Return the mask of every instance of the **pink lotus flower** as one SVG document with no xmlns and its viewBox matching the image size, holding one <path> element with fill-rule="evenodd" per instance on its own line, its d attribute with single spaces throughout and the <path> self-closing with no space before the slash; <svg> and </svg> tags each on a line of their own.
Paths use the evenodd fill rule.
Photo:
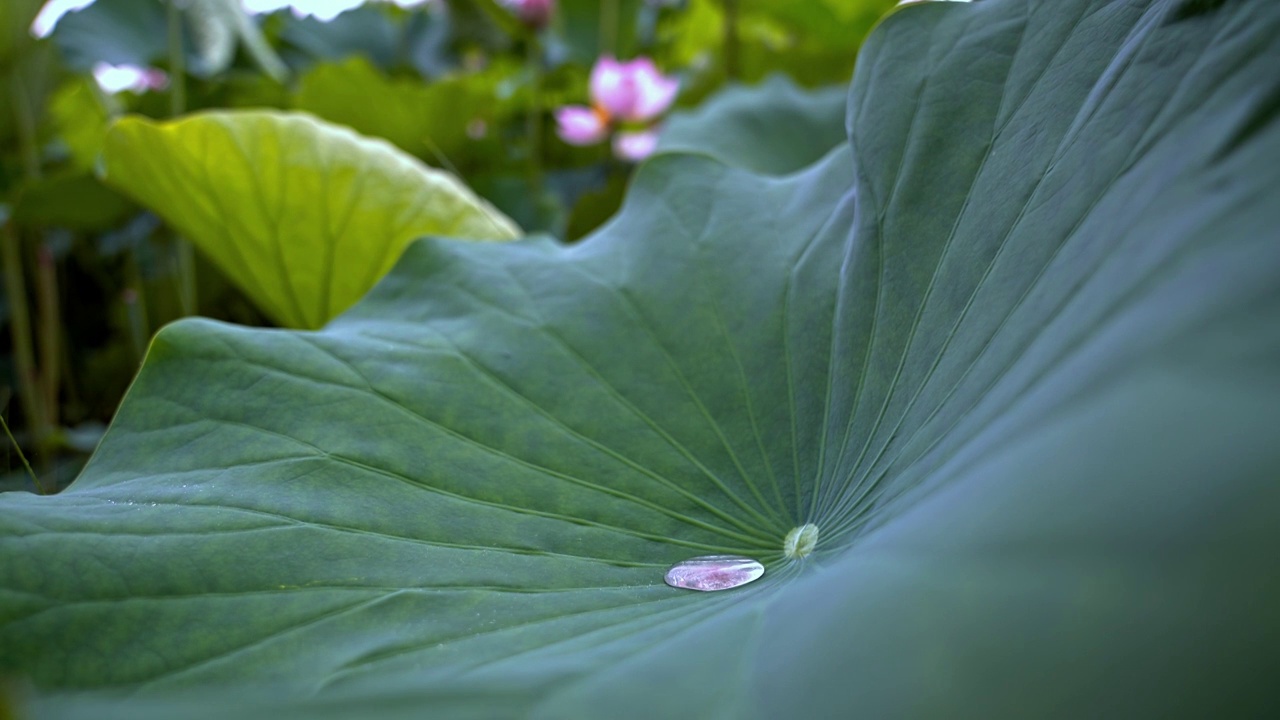
<svg viewBox="0 0 1280 720">
<path fill-rule="evenodd" d="M 667 110 L 674 100 L 678 91 L 678 81 L 661 74 L 649 58 L 638 58 L 630 62 L 620 63 L 610 57 L 602 57 L 593 68 L 590 79 L 590 91 L 593 103 L 614 118 L 628 122 L 642 122 L 652 120 Z"/>
<path fill-rule="evenodd" d="M 671 106 L 678 92 L 678 80 L 662 75 L 649 58 L 638 58 L 629 62 L 619 62 L 607 56 L 598 60 L 591 73 L 589 85 L 592 106 L 567 106 L 557 110 L 558 133 L 565 142 L 575 145 L 588 145 L 600 142 L 621 126 L 649 126 Z M 656 145 L 656 132 L 650 127 L 642 129 L 629 129 L 614 135 L 613 146 L 616 156 L 636 162 L 652 153 Z"/>
<path fill-rule="evenodd" d="M 531 28 L 540 29 L 547 25 L 554 10 L 555 0 L 501 0 L 503 4 L 524 23 Z"/>
<path fill-rule="evenodd" d="M 595 144 L 605 139 L 609 132 L 609 121 L 607 115 L 592 108 L 581 106 L 567 106 L 556 110 L 559 136 L 567 143 L 580 146 Z"/>
</svg>

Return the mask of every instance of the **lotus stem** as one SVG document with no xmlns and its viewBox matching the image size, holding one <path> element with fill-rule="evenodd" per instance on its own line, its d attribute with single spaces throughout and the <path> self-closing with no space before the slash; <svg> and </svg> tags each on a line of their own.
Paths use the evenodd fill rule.
<svg viewBox="0 0 1280 720">
<path fill-rule="evenodd" d="M 29 180 L 41 178 L 39 149 L 36 138 L 36 121 L 34 109 L 26 90 L 25 82 L 20 71 L 21 63 L 14 62 L 10 72 L 10 88 L 16 129 L 19 138 L 20 152 L 24 176 Z"/>
<path fill-rule="evenodd" d="M 179 116 L 185 112 L 185 57 L 182 38 L 182 16 L 175 0 L 169 0 L 166 5 L 169 72 L 169 87 L 170 115 Z"/>
<path fill-rule="evenodd" d="M 536 200 L 541 195 L 542 183 L 541 150 L 542 149 L 541 94 L 542 71 L 541 64 L 541 46 L 535 33 L 529 33 L 526 44 L 526 64 L 529 75 L 530 97 L 526 121 L 529 183 Z"/>
<path fill-rule="evenodd" d="M 30 477 L 34 486 L 39 494 L 45 494 L 43 486 L 27 459 L 20 446 L 14 437 L 2 413 L 0 413 L 0 426 L 2 426 L 5 434 L 17 453 L 19 458 Z"/>
<path fill-rule="evenodd" d="M 41 402 L 45 410 L 43 419 L 47 432 L 58 425 L 58 400 L 61 372 L 61 327 L 56 265 L 52 251 L 45 243 L 38 248 L 35 279 L 36 291 L 36 309 L 38 321 L 38 347 L 40 358 L 39 380 L 42 397 Z"/>
<path fill-rule="evenodd" d="M 12 223 L 6 218 L 0 218 L 3 228 L 0 253 L 5 280 L 5 290 L 10 309 L 10 331 L 19 398 L 38 457 L 44 458 L 48 440 L 52 437 L 49 408 L 45 404 L 46 395 L 40 391 L 25 283 L 21 239 Z M 39 150 L 35 134 L 36 117 L 17 63 L 11 70 L 10 86 L 15 125 L 18 132 L 25 179 L 30 183 L 41 177 Z"/>
<path fill-rule="evenodd" d="M 175 0 L 167 2 L 167 33 L 168 37 L 170 114 L 175 117 L 183 114 L 186 108 L 185 89 L 185 58 L 182 35 L 182 16 Z M 194 251 L 190 243 L 175 233 L 177 276 L 177 289 L 180 311 L 184 316 L 196 315 L 197 311 L 196 277 Z"/>
<path fill-rule="evenodd" d="M 618 0 L 602 0 L 600 5 L 599 54 L 617 57 L 618 16 L 619 18 Z"/>
<path fill-rule="evenodd" d="M 141 365 L 150 337 L 150 332 L 147 309 L 148 305 L 137 250 L 129 249 L 127 257 L 127 285 L 120 297 L 125 306 L 127 323 L 131 342 L 137 362 Z"/>
<path fill-rule="evenodd" d="M 42 456 L 46 440 L 50 435 L 44 397 L 38 390 L 35 356 L 19 241 L 11 223 L 5 223 L 4 229 L 2 253 L 5 281 L 5 289 L 10 308 L 10 330 L 19 399 L 38 455 Z"/>
<path fill-rule="evenodd" d="M 739 67 L 740 45 L 738 27 L 738 19 L 739 11 L 738 0 L 724 0 L 723 40 L 724 44 L 724 63 L 726 76 L 730 79 L 738 79 L 740 72 Z"/>
<path fill-rule="evenodd" d="M 134 352 L 136 362 L 140 365 L 144 358 L 149 335 L 145 314 L 145 308 L 139 292 L 133 288 L 127 288 L 122 292 L 121 299 L 125 307 L 127 324 L 132 348 Z"/>
</svg>

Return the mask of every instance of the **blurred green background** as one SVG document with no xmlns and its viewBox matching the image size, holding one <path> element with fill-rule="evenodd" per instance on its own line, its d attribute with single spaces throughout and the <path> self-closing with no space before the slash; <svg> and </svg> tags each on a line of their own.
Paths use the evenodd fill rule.
<svg viewBox="0 0 1280 720">
<path fill-rule="evenodd" d="M 249 325 L 271 325 L 265 313 L 228 277 L 156 215 L 103 182 L 102 143 L 113 120 L 128 113 L 159 119 L 218 109 L 267 108 L 301 111 L 392 143 L 402 151 L 453 175 L 529 233 L 547 233 L 569 243 L 578 241 L 609 218 L 621 203 L 635 163 L 613 157 L 608 143 L 579 147 L 557 137 L 555 109 L 590 102 L 588 79 L 598 57 L 648 58 L 681 85 L 674 109 L 658 124 L 660 150 L 698 151 L 761 172 L 782 174 L 804 167 L 842 140 L 845 91 L 862 37 L 893 3 L 885 0 L 563 0 L 546 4 L 546 20 L 529 21 L 519 0 L 439 0 L 360 3 L 356 0 L 244 0 L 53 0 L 6 0 L 0 8 L 0 234 L 3 244 L 4 292 L 0 294 L 0 409 L 14 438 L 6 438 L 0 488 L 55 491 L 72 481 L 100 438 L 160 325 L 193 314 Z M 39 482 L 35 483 L 14 448 L 22 447 Z"/>
</svg>

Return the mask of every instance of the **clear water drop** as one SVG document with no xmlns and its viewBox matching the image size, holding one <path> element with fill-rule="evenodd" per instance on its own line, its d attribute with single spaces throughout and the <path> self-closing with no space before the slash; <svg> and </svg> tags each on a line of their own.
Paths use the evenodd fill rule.
<svg viewBox="0 0 1280 720">
<path fill-rule="evenodd" d="M 744 585 L 760 578 L 764 573 L 764 565 L 749 557 L 730 555 L 710 555 L 692 558 L 676 564 L 669 569 L 664 579 L 667 584 L 673 587 L 709 592 L 730 589 Z"/>
</svg>

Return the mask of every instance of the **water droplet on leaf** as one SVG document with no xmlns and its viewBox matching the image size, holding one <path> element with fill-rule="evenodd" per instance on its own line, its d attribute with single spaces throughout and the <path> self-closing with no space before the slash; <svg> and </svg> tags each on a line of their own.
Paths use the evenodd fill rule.
<svg viewBox="0 0 1280 720">
<path fill-rule="evenodd" d="M 702 591 L 716 591 L 734 588 L 751 582 L 761 577 L 764 573 L 764 566 L 757 561 L 747 557 L 730 555 L 711 555 L 692 558 L 678 563 L 670 568 L 664 578 L 667 584 L 674 587 Z"/>
</svg>

